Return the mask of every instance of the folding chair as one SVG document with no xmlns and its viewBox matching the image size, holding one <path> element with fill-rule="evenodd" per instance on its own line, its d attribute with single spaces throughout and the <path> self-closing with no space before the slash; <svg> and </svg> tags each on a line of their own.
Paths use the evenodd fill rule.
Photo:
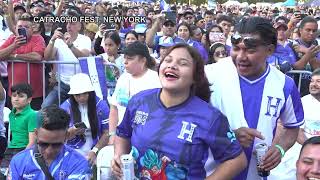
<svg viewBox="0 0 320 180">
<path fill-rule="evenodd" d="M 114 180 L 117 178 L 114 178 L 111 172 L 111 162 L 113 158 L 114 154 L 114 146 L 112 145 L 108 146 L 106 146 L 99 151 L 97 157 L 97 180 Z"/>
</svg>

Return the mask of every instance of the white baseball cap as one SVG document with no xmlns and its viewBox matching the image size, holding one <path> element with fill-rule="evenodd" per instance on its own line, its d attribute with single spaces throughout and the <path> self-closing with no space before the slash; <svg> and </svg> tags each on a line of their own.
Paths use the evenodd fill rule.
<svg viewBox="0 0 320 180">
<path fill-rule="evenodd" d="M 77 94 L 82 94 L 82 93 L 94 91 L 94 88 L 91 82 L 90 78 L 87 74 L 81 73 L 77 73 L 79 74 L 76 74 L 70 78 L 70 91 L 67 93 L 72 95 Z"/>
</svg>

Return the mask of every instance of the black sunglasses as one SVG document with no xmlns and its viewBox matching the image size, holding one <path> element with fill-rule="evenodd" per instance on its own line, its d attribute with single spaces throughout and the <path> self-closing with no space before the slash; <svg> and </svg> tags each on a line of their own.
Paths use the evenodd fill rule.
<svg viewBox="0 0 320 180">
<path fill-rule="evenodd" d="M 60 148 L 64 143 L 51 143 L 41 142 L 36 143 L 38 144 L 40 148 L 45 149 L 49 147 L 50 146 L 54 149 Z"/>
<path fill-rule="evenodd" d="M 248 48 L 253 48 L 257 47 L 261 45 L 268 45 L 268 43 L 262 41 L 262 40 L 252 37 L 244 37 L 237 33 L 235 33 L 235 34 L 231 36 L 231 41 L 232 45 L 237 45 L 241 42 L 243 42 L 247 49 Z"/>
</svg>

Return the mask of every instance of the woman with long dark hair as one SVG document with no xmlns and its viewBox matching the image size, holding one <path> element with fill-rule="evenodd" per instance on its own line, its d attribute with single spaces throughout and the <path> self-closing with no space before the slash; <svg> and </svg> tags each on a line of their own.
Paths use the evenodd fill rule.
<svg viewBox="0 0 320 180">
<path fill-rule="evenodd" d="M 88 75 L 80 73 L 73 76 L 70 80 L 70 89 L 69 93 L 71 97 L 60 106 L 69 113 L 71 117 L 68 140 L 67 144 L 75 149 L 87 158 L 92 165 L 96 157 L 97 151 L 106 145 L 108 140 L 108 120 L 109 108 L 106 102 L 97 97 Z"/>
<path fill-rule="evenodd" d="M 135 170 L 138 179 L 205 179 L 207 175 L 205 168 L 206 161 L 212 156 L 220 163 L 216 169 L 208 178 L 215 179 L 223 179 L 227 180 L 231 179 L 246 167 L 246 158 L 238 141 L 229 126 L 228 121 L 222 113 L 208 104 L 210 97 L 209 83 L 204 72 L 204 64 L 198 52 L 193 48 L 186 44 L 178 44 L 169 49 L 168 53 L 160 63 L 159 72 L 159 77 L 163 88 L 147 90 L 141 92 L 132 97 L 128 104 L 125 115 L 122 122 L 117 128 L 117 135 L 115 141 L 115 155 L 112 164 L 112 170 L 115 175 L 119 177 L 122 175 L 120 157 L 124 154 L 132 154 L 137 164 Z"/>
</svg>

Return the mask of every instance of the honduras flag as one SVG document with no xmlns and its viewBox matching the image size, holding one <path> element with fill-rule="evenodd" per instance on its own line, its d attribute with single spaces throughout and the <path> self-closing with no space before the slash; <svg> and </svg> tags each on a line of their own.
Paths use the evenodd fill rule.
<svg viewBox="0 0 320 180">
<path fill-rule="evenodd" d="M 165 2 L 167 1 L 163 0 L 160 0 L 160 10 L 168 12 L 171 11 L 170 5 Z"/>
<path fill-rule="evenodd" d="M 90 57 L 79 58 L 79 62 L 82 72 L 88 74 L 91 80 L 93 86 L 98 97 L 107 101 L 107 87 L 106 78 L 104 70 L 104 66 L 102 57 L 98 56 L 92 57 L 94 56 L 90 56 Z"/>
</svg>

